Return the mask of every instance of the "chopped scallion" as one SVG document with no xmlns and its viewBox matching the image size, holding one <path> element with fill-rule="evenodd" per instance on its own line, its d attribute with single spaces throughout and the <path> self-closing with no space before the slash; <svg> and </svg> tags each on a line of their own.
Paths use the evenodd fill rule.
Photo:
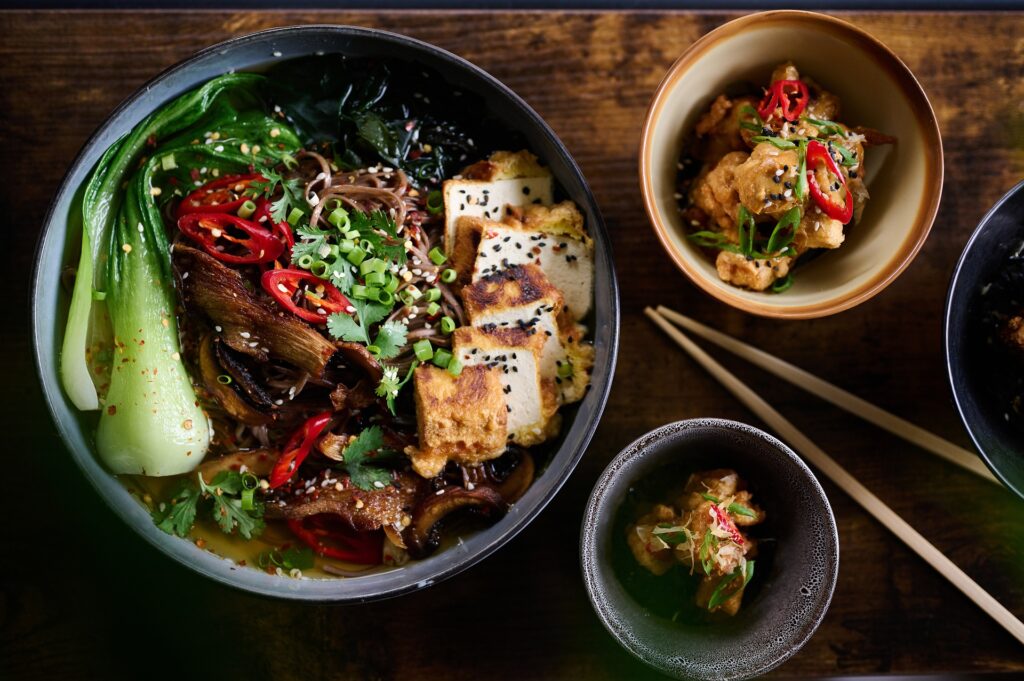
<svg viewBox="0 0 1024 681">
<path fill-rule="evenodd" d="M 453 358 L 451 352 L 443 348 L 439 348 L 435 352 L 432 360 L 435 365 L 441 368 L 447 368 L 450 362 Z"/>
<path fill-rule="evenodd" d="M 453 318 L 446 316 L 441 319 L 440 325 L 442 332 L 447 335 L 453 333 L 456 327 L 456 323 Z"/>
<path fill-rule="evenodd" d="M 441 191 L 437 190 L 433 190 L 427 195 L 426 204 L 428 211 L 432 214 L 439 214 L 443 209 L 443 196 Z"/>
<path fill-rule="evenodd" d="M 452 283 L 456 280 L 457 274 L 454 269 L 444 269 L 441 274 L 441 281 L 444 283 Z"/>
<path fill-rule="evenodd" d="M 413 350 L 417 359 L 421 361 L 428 361 L 434 356 L 434 352 L 431 342 L 427 339 L 423 339 L 413 344 Z"/>
<path fill-rule="evenodd" d="M 434 264 L 439 266 L 443 264 L 447 261 L 447 257 L 439 248 L 435 246 L 428 252 L 428 256 Z"/>
<path fill-rule="evenodd" d="M 256 205 L 252 200 L 247 200 L 238 208 L 237 213 L 238 217 L 245 219 L 250 218 L 254 213 L 256 209 Z"/>
</svg>

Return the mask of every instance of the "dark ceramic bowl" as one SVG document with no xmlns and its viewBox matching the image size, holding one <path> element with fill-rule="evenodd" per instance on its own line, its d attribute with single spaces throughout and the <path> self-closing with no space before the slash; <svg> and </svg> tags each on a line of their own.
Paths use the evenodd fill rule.
<svg viewBox="0 0 1024 681">
<path fill-rule="evenodd" d="M 600 620 L 619 643 L 642 661 L 676 678 L 713 679 L 743 679 L 771 670 L 796 653 L 813 634 L 828 609 L 838 575 L 839 541 L 831 507 L 815 476 L 793 451 L 775 438 L 750 426 L 721 419 L 695 419 L 669 424 L 644 435 L 624 449 L 603 472 L 590 498 L 583 521 L 581 555 L 585 586 Z M 632 575 L 638 569 L 625 543 L 625 526 L 636 519 L 628 512 L 636 495 L 643 494 L 650 501 L 665 500 L 655 489 L 681 486 L 690 472 L 726 467 L 734 469 L 749 485 L 755 500 L 766 510 L 766 523 L 749 530 L 760 539 L 757 563 L 738 615 L 720 620 L 674 617 L 670 612 L 695 605 L 680 596 L 678 606 L 670 602 L 676 593 L 660 594 L 658 602 L 638 591 Z"/>
<path fill-rule="evenodd" d="M 1024 244 L 1024 181 L 1009 191 L 982 219 L 966 246 L 953 274 L 947 298 L 944 329 L 947 367 L 954 400 L 965 427 L 983 459 L 998 479 L 1019 496 L 1024 498 L 1024 429 L 1020 420 L 1008 418 L 1009 400 L 993 388 L 1007 378 L 1006 366 L 993 365 L 1001 356 L 998 348 L 993 348 L 981 319 L 987 304 L 983 290 L 993 294 L 990 286 L 1011 255 Z M 1016 301 L 1024 303 L 1018 292 Z"/>
<path fill-rule="evenodd" d="M 522 99 L 487 73 L 449 52 L 416 40 L 376 30 L 336 26 L 304 26 L 270 30 L 237 38 L 206 49 L 157 76 L 125 101 L 87 142 L 65 177 L 48 214 L 39 245 L 33 283 L 33 338 L 41 384 L 58 430 L 78 466 L 110 507 L 136 532 L 167 555 L 198 572 L 225 584 L 264 595 L 307 601 L 358 602 L 394 596 L 422 588 L 452 576 L 494 552 L 526 526 L 560 490 L 589 443 L 605 405 L 614 372 L 618 332 L 618 295 L 607 234 L 600 214 L 581 171 L 555 134 Z M 591 390 L 575 412 L 567 412 L 562 438 L 545 468 L 507 516 L 488 529 L 464 537 L 463 543 L 403 567 L 356 578 L 325 580 L 278 578 L 254 569 L 240 569 L 228 561 L 157 529 L 143 506 L 99 463 L 92 450 L 94 418 L 80 415 L 63 393 L 56 366 L 69 302 L 59 285 L 63 265 L 77 259 L 78 235 L 69 233 L 66 221 L 75 190 L 82 185 L 103 151 L 159 105 L 226 71 L 259 69 L 279 60 L 311 55 L 317 53 L 338 53 L 355 56 L 379 56 L 404 60 L 436 71 L 453 86 L 481 97 L 490 116 L 525 139 L 529 147 L 550 167 L 565 196 L 580 206 L 596 243 L 595 304 L 591 326 L 597 352 Z"/>
</svg>

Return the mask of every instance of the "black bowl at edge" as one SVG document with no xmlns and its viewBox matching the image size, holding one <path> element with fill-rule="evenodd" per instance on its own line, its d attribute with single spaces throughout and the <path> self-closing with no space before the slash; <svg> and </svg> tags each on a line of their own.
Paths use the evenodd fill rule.
<svg viewBox="0 0 1024 681">
<path fill-rule="evenodd" d="M 704 418 L 676 422 L 651 431 L 625 448 L 607 467 L 594 488 L 585 513 L 581 536 L 581 559 L 585 585 L 595 611 L 610 634 L 633 655 L 666 674 L 686 679 L 741 679 L 765 673 L 788 659 L 809 640 L 827 611 L 838 576 L 840 541 L 829 501 L 812 472 L 793 451 L 777 439 L 751 426 L 727 420 Z M 764 508 L 774 545 L 766 570 L 755 569 L 753 580 L 738 615 L 725 621 L 700 623 L 676 621 L 654 614 L 627 590 L 619 561 L 615 560 L 615 532 L 622 529 L 616 517 L 632 491 L 645 480 L 721 467 L 732 468 L 748 483 L 757 503 Z"/>
<path fill-rule="evenodd" d="M 86 143 L 65 176 L 46 218 L 37 250 L 32 292 L 32 330 L 37 368 L 43 392 L 60 435 L 75 462 L 108 505 L 137 533 L 176 561 L 221 583 L 262 595 L 315 602 L 360 602 L 400 595 L 447 579 L 491 554 L 522 530 L 549 502 L 566 481 L 589 444 L 606 403 L 614 372 L 618 339 L 619 303 L 609 241 L 600 212 L 580 169 L 556 135 L 532 108 L 502 83 L 468 61 L 425 42 L 378 30 L 343 26 L 313 25 L 273 29 L 235 38 L 203 50 L 163 72 L 126 99 Z M 548 165 L 566 197 L 578 204 L 596 244 L 593 341 L 597 350 L 591 388 L 573 416 L 566 419 L 561 443 L 526 494 L 494 525 L 464 538 L 463 542 L 423 560 L 396 569 L 348 579 L 295 579 L 275 577 L 254 569 L 239 569 L 235 564 L 157 529 L 145 508 L 100 464 L 92 450 L 94 420 L 78 413 L 62 391 L 57 368 L 69 301 L 59 284 L 64 265 L 77 259 L 77 235 L 68 234 L 67 218 L 75 190 L 83 184 L 103 151 L 160 105 L 226 71 L 262 68 L 276 61 L 316 54 L 328 53 L 395 58 L 435 70 L 454 87 L 477 94 L 497 121 L 523 135 L 529 147 Z"/>
<path fill-rule="evenodd" d="M 1024 433 L 1004 416 L 1009 406 L 997 403 L 987 384 L 989 373 L 984 366 L 986 349 L 978 345 L 982 331 L 978 324 L 978 307 L 983 290 L 994 278 L 1010 254 L 1010 249 L 1019 246 L 1024 239 L 1024 181 L 1004 195 L 984 216 L 967 243 L 952 276 L 947 297 L 944 324 L 945 347 L 947 370 L 954 401 L 964 426 L 982 458 L 995 476 L 1019 497 L 1024 498 Z"/>
</svg>

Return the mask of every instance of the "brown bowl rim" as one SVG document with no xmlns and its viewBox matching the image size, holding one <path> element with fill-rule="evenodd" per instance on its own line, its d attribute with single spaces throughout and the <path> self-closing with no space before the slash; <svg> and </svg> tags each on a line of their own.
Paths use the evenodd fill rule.
<svg viewBox="0 0 1024 681">
<path fill-rule="evenodd" d="M 924 244 L 934 223 L 941 199 L 944 176 L 944 154 L 938 122 L 928 96 L 910 69 L 892 50 L 864 30 L 846 21 L 821 13 L 799 10 L 775 10 L 749 14 L 729 21 L 707 33 L 692 44 L 676 59 L 655 91 L 645 117 L 639 151 L 639 177 L 644 206 L 651 224 L 662 246 L 680 270 L 698 287 L 715 298 L 743 311 L 766 317 L 785 319 L 807 319 L 828 316 L 854 307 L 876 295 L 894 281 L 912 262 Z M 796 21 L 829 31 L 864 50 L 895 79 L 906 95 L 925 139 L 926 169 L 925 188 L 915 219 L 913 228 L 887 265 L 861 286 L 841 296 L 826 299 L 807 305 L 788 307 L 769 307 L 722 290 L 708 282 L 704 274 L 692 266 L 674 247 L 669 236 L 669 228 L 662 219 L 651 182 L 652 134 L 655 122 L 660 116 L 667 93 L 687 70 L 697 63 L 710 47 L 755 25 Z"/>
</svg>

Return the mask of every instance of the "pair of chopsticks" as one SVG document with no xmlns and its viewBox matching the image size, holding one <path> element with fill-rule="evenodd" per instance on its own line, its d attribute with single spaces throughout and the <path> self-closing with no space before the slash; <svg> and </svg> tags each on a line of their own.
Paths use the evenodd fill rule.
<svg viewBox="0 0 1024 681">
<path fill-rule="evenodd" d="M 1024 644 L 1024 624 L 876 496 L 756 393 L 712 358 L 676 327 L 674 323 L 703 338 L 741 356 L 767 372 L 814 393 L 831 403 L 993 482 L 998 482 L 972 454 L 924 430 L 792 365 L 660 305 L 657 310 L 647 307 L 644 313 L 742 403 L 787 441 L 807 460 L 973 601 L 1020 642 Z"/>
</svg>

